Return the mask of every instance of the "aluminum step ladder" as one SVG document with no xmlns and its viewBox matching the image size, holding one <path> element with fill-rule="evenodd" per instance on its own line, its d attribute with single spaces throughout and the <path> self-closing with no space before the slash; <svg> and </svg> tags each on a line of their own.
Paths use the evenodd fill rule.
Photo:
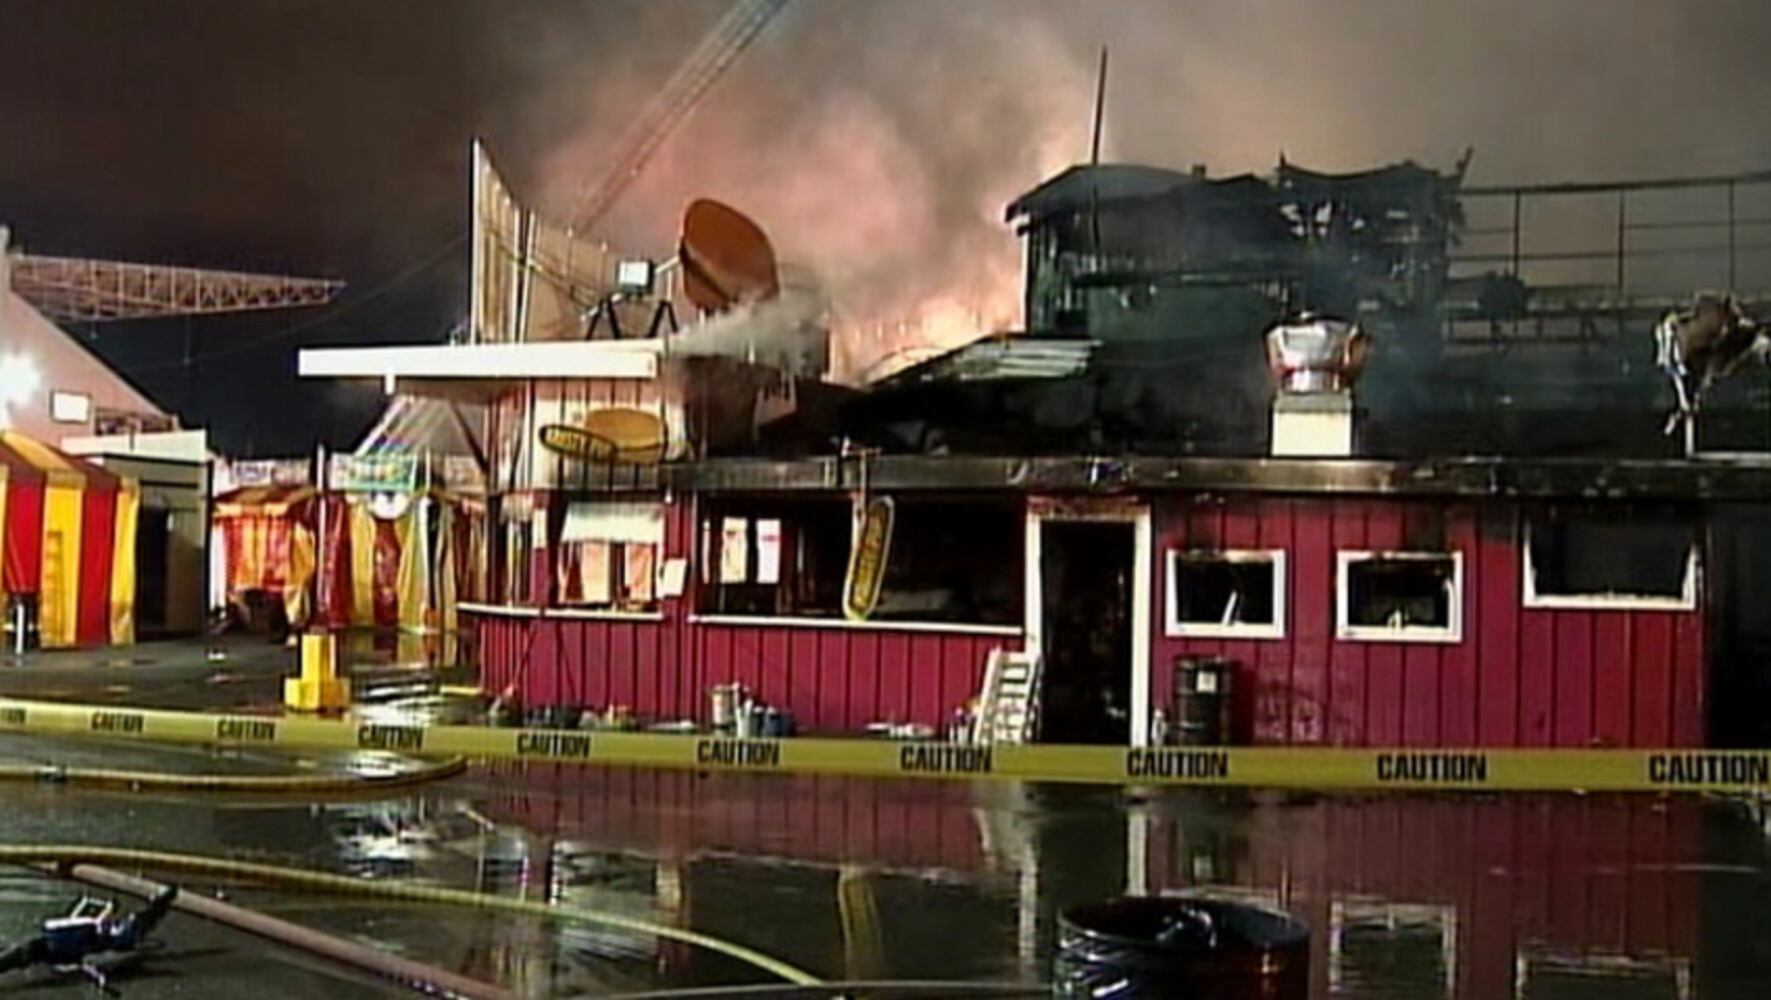
<svg viewBox="0 0 1771 1000">
<path fill-rule="evenodd" d="M 975 742 L 986 744 L 1023 744 L 1031 741 L 1035 735 L 1041 682 L 1041 662 L 1037 655 L 995 648 L 989 653 L 979 704 L 979 713 L 975 733 Z"/>
</svg>

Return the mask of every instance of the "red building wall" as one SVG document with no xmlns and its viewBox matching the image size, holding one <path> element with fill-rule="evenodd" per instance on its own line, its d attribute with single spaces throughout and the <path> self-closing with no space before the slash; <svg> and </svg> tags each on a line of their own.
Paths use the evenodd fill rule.
<svg viewBox="0 0 1771 1000">
<path fill-rule="evenodd" d="M 1522 606 L 1521 512 L 1515 504 L 1345 498 L 1176 497 L 1155 501 L 1155 637 L 1152 647 L 1153 705 L 1169 701 L 1174 659 L 1185 654 L 1223 655 L 1238 662 L 1233 713 L 1236 738 L 1256 743 L 1394 746 L 1700 746 L 1704 739 L 1705 640 L 1701 605 L 1694 611 L 1528 609 Z M 1463 630 L 1456 643 L 1344 641 L 1335 639 L 1336 551 L 1343 550 L 1454 549 L 1464 554 Z M 1287 551 L 1286 636 L 1275 640 L 1221 640 L 1167 636 L 1166 552 L 1185 548 L 1279 548 Z"/>
<path fill-rule="evenodd" d="M 558 610 L 526 615 L 464 613 L 477 641 L 482 684 L 492 692 L 515 686 L 526 705 L 625 706 L 644 718 L 705 718 L 709 686 L 733 682 L 744 683 L 759 700 L 791 711 L 802 729 L 820 731 L 858 730 L 873 721 L 914 722 L 940 727 L 954 709 L 976 695 L 991 648 L 1020 648 L 1019 636 L 895 628 L 884 624 L 867 626 L 693 621 L 692 582 L 689 595 L 664 600 L 655 619 L 561 616 Z M 694 504 L 680 501 L 666 508 L 665 557 L 682 557 L 691 551 L 695 520 Z"/>
</svg>

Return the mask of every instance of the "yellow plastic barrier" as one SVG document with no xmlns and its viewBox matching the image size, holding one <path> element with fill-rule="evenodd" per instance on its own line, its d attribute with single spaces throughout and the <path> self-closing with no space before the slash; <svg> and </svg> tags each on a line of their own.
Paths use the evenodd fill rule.
<svg viewBox="0 0 1771 1000">
<path fill-rule="evenodd" d="M 425 756 L 770 773 L 1126 784 L 1384 790 L 1714 792 L 1771 792 L 1771 750 L 1637 749 L 1632 750 L 1243 748 L 1191 747 L 1139 748 L 1071 745 L 975 746 L 945 743 L 823 738 L 743 739 L 719 736 L 529 729 L 298 717 L 246 716 L 0 699 L 0 730 L 186 743 L 263 746 L 305 750 L 373 749 Z"/>
</svg>

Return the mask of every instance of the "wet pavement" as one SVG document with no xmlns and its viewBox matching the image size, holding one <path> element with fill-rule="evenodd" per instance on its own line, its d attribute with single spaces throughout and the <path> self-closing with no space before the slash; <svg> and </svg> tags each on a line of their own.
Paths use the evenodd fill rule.
<svg viewBox="0 0 1771 1000">
<path fill-rule="evenodd" d="M 31 785 L 6 787 L 0 843 L 80 841 L 206 853 L 482 890 L 612 911 L 732 939 L 831 978 L 898 978 L 1040 983 L 1049 969 L 1059 911 L 1122 892 L 1201 892 L 1283 907 L 1310 923 L 1313 998 L 1560 997 L 1746 998 L 1767 996 L 1771 951 L 1760 933 L 1771 895 L 1765 826 L 1746 804 L 1721 798 L 1563 795 L 1354 797 L 892 781 L 501 764 L 381 800 L 336 802 L 140 796 Z M 333 899 L 233 886 L 232 901 L 514 988 L 522 996 L 608 996 L 652 988 L 768 981 L 738 962 L 646 934 L 423 906 Z M 122 986 L 130 997 L 395 995 L 390 990 L 176 914 L 164 927 L 165 949 Z M 0 669 L 0 691 L 95 699 L 117 685 L 142 704 L 245 706 L 274 689 L 275 656 L 256 669 L 235 658 L 242 680 L 198 690 L 189 681 L 214 663 Z M 197 749 L 0 738 L 0 760 L 262 773 L 286 765 L 270 755 L 215 757 Z M 80 893 L 31 873 L 0 873 L 0 939 L 22 933 Z M 85 995 L 88 985 L 0 976 L 0 995 Z"/>
</svg>

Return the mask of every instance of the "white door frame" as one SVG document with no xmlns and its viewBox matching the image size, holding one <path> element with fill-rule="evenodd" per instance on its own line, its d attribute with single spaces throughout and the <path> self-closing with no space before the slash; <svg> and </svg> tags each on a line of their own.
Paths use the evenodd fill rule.
<svg viewBox="0 0 1771 1000">
<path fill-rule="evenodd" d="M 1116 500 L 1046 501 L 1034 496 L 1028 503 L 1025 523 L 1024 588 L 1025 646 L 1028 653 L 1042 656 L 1043 628 L 1042 530 L 1046 522 L 1088 522 L 1131 523 L 1134 527 L 1131 624 L 1131 743 L 1137 747 L 1149 744 L 1153 578 L 1154 571 L 1152 514 L 1149 505 Z"/>
</svg>

